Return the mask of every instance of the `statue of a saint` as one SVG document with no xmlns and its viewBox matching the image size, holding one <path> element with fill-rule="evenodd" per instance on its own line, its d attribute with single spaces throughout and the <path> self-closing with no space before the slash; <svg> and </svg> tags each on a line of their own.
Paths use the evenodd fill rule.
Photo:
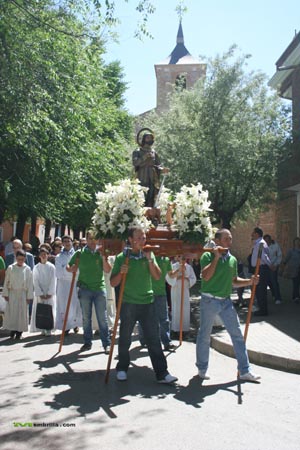
<svg viewBox="0 0 300 450">
<path fill-rule="evenodd" d="M 158 155 L 152 146 L 154 142 L 154 134 L 149 128 L 142 128 L 137 135 L 137 141 L 139 148 L 133 151 L 132 157 L 132 161 L 135 171 L 136 176 L 140 181 L 141 186 L 147 187 L 148 189 L 147 193 L 145 193 L 145 207 L 154 207 L 156 199 L 160 186 L 160 173 L 169 173 L 169 169 L 165 168 L 162 166 Z"/>
</svg>

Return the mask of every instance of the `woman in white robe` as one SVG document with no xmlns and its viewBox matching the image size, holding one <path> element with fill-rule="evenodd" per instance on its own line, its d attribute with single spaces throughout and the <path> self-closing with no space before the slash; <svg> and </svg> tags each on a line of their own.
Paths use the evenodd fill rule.
<svg viewBox="0 0 300 450">
<path fill-rule="evenodd" d="M 11 331 L 10 336 L 12 338 L 20 339 L 23 332 L 28 330 L 28 304 L 33 300 L 33 281 L 31 269 L 25 263 L 26 253 L 22 250 L 18 250 L 16 254 L 16 262 L 10 265 L 7 269 L 5 276 L 3 291 L 3 297 L 7 302 L 3 322 L 3 328 Z"/>
<path fill-rule="evenodd" d="M 177 271 L 177 277 L 172 279 L 168 278 L 166 279 L 171 286 L 171 330 L 175 332 L 180 332 L 180 322 L 181 300 L 181 288 L 182 284 L 181 269 L 181 257 L 176 257 L 177 261 L 172 264 L 172 270 Z M 197 281 L 195 273 L 191 265 L 185 263 L 184 286 L 183 316 L 183 332 L 188 332 L 190 329 L 190 289 Z"/>
<path fill-rule="evenodd" d="M 35 295 L 33 304 L 31 321 L 30 328 L 30 332 L 35 332 L 42 331 L 42 335 L 51 336 L 51 330 L 41 330 L 36 327 L 36 316 L 37 304 L 40 303 L 48 304 L 52 306 L 52 311 L 55 324 L 56 302 L 56 283 L 55 266 L 48 261 L 49 252 L 46 248 L 42 248 L 39 253 L 40 261 L 33 269 L 33 279 L 34 291 Z"/>
</svg>

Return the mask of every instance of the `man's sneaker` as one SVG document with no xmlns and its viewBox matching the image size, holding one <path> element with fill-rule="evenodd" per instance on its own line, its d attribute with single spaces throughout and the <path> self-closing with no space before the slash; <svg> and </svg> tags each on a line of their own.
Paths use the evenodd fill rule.
<svg viewBox="0 0 300 450">
<path fill-rule="evenodd" d="M 90 350 L 92 347 L 92 345 L 90 344 L 84 344 L 80 349 L 81 352 Z"/>
<path fill-rule="evenodd" d="M 276 306 L 277 305 L 281 304 L 281 299 L 280 301 L 279 299 L 275 301 Z"/>
<path fill-rule="evenodd" d="M 245 381 L 257 381 L 262 378 L 261 377 L 261 376 L 256 374 L 252 372 L 248 372 L 239 376 L 240 380 Z"/>
<path fill-rule="evenodd" d="M 170 384 L 175 382 L 179 379 L 178 378 L 171 375 L 172 374 L 168 374 L 162 379 L 157 380 L 158 383 L 165 384 Z"/>
<path fill-rule="evenodd" d="M 106 346 L 104 349 L 104 353 L 108 355 L 110 352 L 110 346 Z"/>
<path fill-rule="evenodd" d="M 118 381 L 126 381 L 127 379 L 127 373 L 124 371 L 117 371 L 117 373 L 116 377 Z"/>
<path fill-rule="evenodd" d="M 206 373 L 208 372 L 199 369 L 198 372 L 199 377 L 204 380 L 209 380 L 210 378 L 210 376 Z"/>
</svg>

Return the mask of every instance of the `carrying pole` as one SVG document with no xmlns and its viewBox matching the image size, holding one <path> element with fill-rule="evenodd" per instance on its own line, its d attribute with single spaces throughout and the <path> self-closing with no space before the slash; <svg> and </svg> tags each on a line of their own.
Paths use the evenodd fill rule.
<svg viewBox="0 0 300 450">
<path fill-rule="evenodd" d="M 256 286 L 254 283 L 252 286 L 251 295 L 248 308 L 248 312 L 246 320 L 245 328 L 244 333 L 244 340 L 246 343 L 250 323 L 255 296 L 256 290 Z M 257 259 L 254 276 L 257 276 L 259 273 L 261 261 L 262 252 L 263 248 L 263 244 L 262 242 L 259 246 Z"/>
<path fill-rule="evenodd" d="M 76 269 L 72 274 L 72 278 L 67 304 L 64 319 L 62 331 L 60 341 L 59 348 L 58 352 L 60 353 L 64 342 L 64 339 L 67 321 L 68 319 L 69 311 L 73 293 L 75 283 L 79 261 L 79 256 L 75 258 L 75 263 L 74 265 Z"/>
<path fill-rule="evenodd" d="M 110 370 L 113 353 L 115 342 L 120 315 L 124 292 L 125 285 L 127 273 L 123 273 L 121 282 L 117 308 L 115 320 L 113 330 L 109 355 L 107 365 L 105 378 L 105 382 L 107 385 L 109 378 Z M 129 260 L 130 248 L 127 248 L 126 258 L 125 259 L 125 263 L 124 263 L 128 268 L 129 262 Z"/>
<path fill-rule="evenodd" d="M 181 293 L 180 312 L 180 324 L 179 341 L 179 345 L 182 345 L 183 335 L 183 322 L 184 302 L 184 291 L 185 271 L 185 260 L 182 256 L 181 263 Z"/>
</svg>

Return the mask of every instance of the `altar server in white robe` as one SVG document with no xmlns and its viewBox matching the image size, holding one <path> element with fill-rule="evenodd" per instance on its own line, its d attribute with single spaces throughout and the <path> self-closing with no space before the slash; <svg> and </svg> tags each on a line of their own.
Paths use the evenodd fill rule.
<svg viewBox="0 0 300 450">
<path fill-rule="evenodd" d="M 175 332 L 180 332 L 180 322 L 181 300 L 181 288 L 182 284 L 181 269 L 181 257 L 177 256 L 174 263 L 172 265 L 172 270 L 177 272 L 177 276 L 174 278 L 166 277 L 167 282 L 171 285 L 171 330 Z M 190 329 L 190 289 L 197 281 L 195 273 L 191 265 L 184 263 L 185 270 L 184 279 L 184 290 L 183 313 L 183 332 L 188 332 Z"/>
<path fill-rule="evenodd" d="M 68 263 L 75 252 L 72 239 L 70 236 L 66 235 L 62 237 L 63 250 L 56 256 L 55 262 L 57 282 L 57 299 L 56 322 L 56 329 L 62 330 L 65 317 L 65 315 L 73 274 L 67 271 L 66 268 Z M 78 299 L 76 282 L 78 277 L 78 271 L 73 291 L 66 326 L 66 333 L 67 335 L 72 328 L 76 334 L 79 330 L 82 325 L 82 314 L 80 304 Z"/>
<path fill-rule="evenodd" d="M 3 323 L 3 328 L 11 331 L 10 337 L 19 340 L 23 332 L 28 330 L 28 309 L 27 305 L 33 300 L 33 281 L 31 269 L 25 263 L 26 255 L 23 250 L 18 250 L 16 253 L 16 262 L 12 264 L 7 268 L 3 289 L 3 296 L 7 303 Z"/>
<path fill-rule="evenodd" d="M 56 273 L 55 266 L 48 261 L 49 253 L 46 248 L 42 247 L 39 252 L 40 262 L 35 266 L 33 270 L 34 300 L 33 304 L 31 321 L 30 326 L 30 332 L 36 332 L 41 331 L 43 335 L 47 336 L 51 336 L 51 330 L 41 330 L 36 327 L 36 314 L 37 304 L 40 303 L 48 304 L 52 306 L 52 312 L 55 324 L 56 304 Z"/>
</svg>

